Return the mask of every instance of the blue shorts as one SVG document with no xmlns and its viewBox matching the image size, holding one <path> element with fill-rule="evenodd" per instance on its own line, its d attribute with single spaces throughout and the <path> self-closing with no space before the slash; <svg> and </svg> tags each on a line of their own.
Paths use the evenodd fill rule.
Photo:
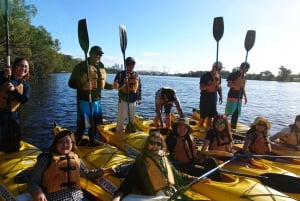
<svg viewBox="0 0 300 201">
<path fill-rule="evenodd" d="M 238 106 L 239 112 L 239 117 L 241 114 L 241 108 L 242 104 L 240 101 L 239 103 L 231 101 L 227 101 L 225 110 L 225 114 L 228 115 L 232 115 Z"/>
<path fill-rule="evenodd" d="M 89 101 L 80 100 L 79 102 L 78 115 L 79 120 L 85 121 L 84 122 L 85 128 L 89 128 L 91 127 L 90 120 L 90 105 Z M 102 123 L 102 110 L 101 101 L 99 100 L 92 102 L 92 108 L 93 118 L 94 124 L 97 124 Z"/>
</svg>

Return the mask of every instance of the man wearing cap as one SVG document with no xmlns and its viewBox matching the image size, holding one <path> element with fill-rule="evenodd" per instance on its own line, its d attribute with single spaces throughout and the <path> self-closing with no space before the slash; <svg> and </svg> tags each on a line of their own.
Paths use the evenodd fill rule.
<svg viewBox="0 0 300 201">
<path fill-rule="evenodd" d="M 118 105 L 118 117 L 116 129 L 116 133 L 118 134 L 122 134 L 123 132 L 123 124 L 126 118 L 127 118 L 128 121 L 130 117 L 130 122 L 134 123 L 134 119 L 136 110 L 136 104 L 141 104 L 142 99 L 141 98 L 141 82 L 140 78 L 137 73 L 134 69 L 136 63 L 134 58 L 132 57 L 127 57 L 125 61 L 126 68 L 122 71 L 117 73 L 114 80 L 113 87 L 114 89 L 118 89 L 118 98 L 119 96 Z"/>
<path fill-rule="evenodd" d="M 207 72 L 201 76 L 200 81 L 200 117 L 199 124 L 200 128 L 204 126 L 203 124 L 204 124 L 205 119 L 207 119 L 206 124 L 206 128 L 210 128 L 212 119 L 216 114 L 217 116 L 216 101 L 217 103 L 216 94 L 217 90 L 219 93 L 220 99 L 220 103 L 222 103 L 222 98 L 221 81 L 220 76 L 219 74 L 223 67 L 221 62 L 215 62 L 212 67 L 212 70 L 209 72 Z"/>
<path fill-rule="evenodd" d="M 174 103 L 175 105 L 178 113 L 180 117 L 183 117 L 183 114 L 179 99 L 178 98 L 174 89 L 165 86 L 161 88 L 156 92 L 155 96 L 155 100 L 156 116 L 154 119 L 154 126 L 163 128 L 164 126 L 162 116 L 162 110 L 164 106 L 165 115 L 166 119 L 166 123 L 165 127 L 170 129 L 171 127 L 171 109 Z"/>
<path fill-rule="evenodd" d="M 226 106 L 225 111 L 225 115 L 227 116 L 232 115 L 237 108 L 239 109 L 239 113 L 238 116 L 240 116 L 241 112 L 241 110 L 242 100 L 244 96 L 245 101 L 245 105 L 247 103 L 247 99 L 245 87 L 246 82 L 245 73 L 249 70 L 250 66 L 251 65 L 247 62 L 243 62 L 240 66 L 238 71 L 230 73 L 227 79 L 227 86 L 230 87 L 228 94 Z M 231 121 L 231 128 L 234 129 L 236 128 L 236 123 L 238 122 Z"/>
<path fill-rule="evenodd" d="M 82 138 L 84 132 L 86 128 L 89 128 L 89 136 L 95 136 L 95 132 L 93 135 L 91 130 L 97 131 L 96 126 L 103 123 L 102 116 L 101 96 L 101 92 L 104 88 L 107 89 L 112 89 L 111 84 L 106 83 L 106 72 L 103 64 L 100 60 L 102 55 L 104 54 L 101 47 L 97 46 L 93 46 L 89 51 L 88 64 L 88 68 L 86 67 L 86 63 L 87 62 L 83 61 L 75 66 L 69 80 L 69 87 L 77 90 L 77 130 L 75 134 L 76 140 L 77 145 L 83 145 Z M 89 94 L 91 94 L 92 102 L 93 119 L 90 119 L 90 105 Z M 95 145 L 95 139 L 90 139 L 89 143 L 90 147 Z M 90 127 L 94 124 L 94 130 Z M 92 125 L 91 122 L 89 121 L 93 121 Z"/>
</svg>

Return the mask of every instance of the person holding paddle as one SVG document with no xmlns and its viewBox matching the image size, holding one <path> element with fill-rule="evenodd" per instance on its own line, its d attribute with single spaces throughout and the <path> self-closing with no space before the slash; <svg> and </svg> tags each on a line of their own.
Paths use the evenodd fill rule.
<svg viewBox="0 0 300 201">
<path fill-rule="evenodd" d="M 218 165 L 214 158 L 210 157 L 204 160 L 203 161 L 200 155 L 192 136 L 193 131 L 189 124 L 189 120 L 186 118 L 179 118 L 172 126 L 172 131 L 167 137 L 165 141 L 167 145 L 170 159 L 175 168 L 180 171 L 190 175 L 198 177 L 212 169 L 218 166 Z M 218 171 L 216 171 L 207 177 L 211 179 L 217 181 L 223 181 Z"/>
<path fill-rule="evenodd" d="M 225 109 L 225 114 L 228 118 L 229 115 L 233 115 L 236 110 L 238 110 L 238 114 L 236 115 L 240 116 L 241 114 L 241 109 L 243 97 L 244 97 L 245 101 L 245 105 L 246 104 L 248 100 L 247 99 L 245 87 L 246 82 L 245 73 L 249 70 L 250 66 L 251 65 L 247 62 L 243 62 L 240 66 L 238 71 L 237 71 L 230 73 L 227 79 L 227 85 L 230 89 L 229 88 L 228 94 L 227 101 Z M 233 125 L 234 121 L 231 121 L 231 128 L 234 129 L 236 128 L 236 125 Z"/>
<path fill-rule="evenodd" d="M 30 85 L 25 81 L 29 76 L 29 63 L 27 59 L 23 58 L 16 58 L 11 68 L 6 68 L 0 72 L 0 150 L 7 152 L 11 152 L 18 151 L 20 146 L 20 140 L 21 136 L 19 124 L 19 116 L 20 118 L 19 109 L 21 104 L 25 104 L 29 100 L 30 90 Z"/>
<path fill-rule="evenodd" d="M 102 48 L 98 46 L 94 46 L 90 49 L 88 61 L 89 68 L 86 67 L 86 63 L 84 60 L 75 66 L 71 75 L 68 83 L 70 87 L 77 90 L 77 122 L 76 141 L 77 145 L 84 145 L 82 138 L 84 132 L 86 128 L 89 128 L 89 133 L 97 130 L 96 128 L 97 124 L 102 124 L 103 122 L 102 116 L 101 93 L 102 89 L 112 89 L 111 84 L 106 83 L 106 71 L 103 64 L 100 60 L 103 54 Z M 89 97 L 90 93 L 92 100 L 91 104 L 94 112 L 90 116 L 90 106 Z M 93 134 L 88 136 L 94 136 L 95 138 L 95 133 L 91 133 Z M 90 139 L 90 141 L 94 141 L 94 139 Z M 93 119 L 90 118 L 92 115 Z M 94 125 L 94 128 L 91 126 Z"/>
<path fill-rule="evenodd" d="M 211 122 L 213 117 L 219 113 L 217 113 L 216 102 L 217 104 L 216 97 L 216 92 L 221 90 L 219 88 L 222 86 L 220 85 L 221 81 L 219 74 L 220 71 L 222 70 L 223 66 L 221 62 L 215 62 L 212 67 L 211 71 L 206 73 L 201 76 L 200 81 L 200 117 L 199 124 L 200 128 L 204 126 L 204 121 L 207 120 L 206 123 L 206 127 L 207 129 L 211 126 Z"/>
<path fill-rule="evenodd" d="M 152 132 L 147 139 L 144 147 L 140 155 L 136 159 L 128 174 L 123 182 L 119 188 L 115 193 L 113 201 L 119 201 L 132 192 L 133 188 L 136 187 L 142 195 L 155 196 L 163 196 L 161 200 L 169 200 L 168 198 L 174 194 L 180 187 L 186 185 L 191 182 L 194 181 L 195 177 L 183 173 L 175 169 L 167 157 L 166 152 L 167 148 L 162 135 L 158 132 Z M 203 178 L 201 181 L 205 182 L 208 180 Z"/>
<path fill-rule="evenodd" d="M 118 105 L 118 119 L 116 129 L 116 133 L 118 134 L 122 134 L 123 132 L 123 124 L 125 119 L 127 118 L 128 122 L 134 122 L 134 120 L 136 109 L 136 104 L 141 104 L 142 101 L 141 96 L 141 82 L 140 78 L 137 73 L 134 69 L 136 62 L 134 58 L 132 57 L 127 57 L 125 61 L 126 69 L 122 71 L 117 73 L 114 80 L 113 87 L 114 89 L 118 89 L 118 98 L 119 96 Z"/>
<path fill-rule="evenodd" d="M 154 119 L 154 126 L 157 127 L 163 128 L 164 126 L 162 115 L 162 110 L 164 107 L 166 122 L 165 127 L 169 129 L 171 128 L 171 109 L 174 103 L 175 105 L 178 113 L 180 117 L 183 117 L 182 107 L 181 106 L 175 90 L 169 87 L 162 87 L 156 92 L 155 96 L 155 100 L 156 116 Z"/>
</svg>

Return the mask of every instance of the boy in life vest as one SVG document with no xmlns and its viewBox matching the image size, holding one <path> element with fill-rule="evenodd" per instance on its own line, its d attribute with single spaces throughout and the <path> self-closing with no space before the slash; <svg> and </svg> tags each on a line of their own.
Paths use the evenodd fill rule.
<svg viewBox="0 0 300 201">
<path fill-rule="evenodd" d="M 180 118 L 172 126 L 173 131 L 169 134 L 165 141 L 167 145 L 170 159 L 175 167 L 177 169 L 190 175 L 198 177 L 212 169 L 218 166 L 218 165 L 214 158 L 211 157 L 207 159 L 203 160 L 201 159 L 195 143 L 192 136 L 193 131 L 191 127 L 189 126 L 189 122 L 187 118 Z M 216 171 L 207 177 L 212 178 L 210 179 L 217 181 L 223 181 L 218 171 Z"/>
<path fill-rule="evenodd" d="M 222 151 L 232 153 L 232 149 L 234 141 L 229 127 L 228 121 L 225 115 L 216 115 L 218 116 L 214 117 L 213 123 L 213 127 L 209 130 L 205 138 L 204 144 L 203 145 L 201 149 L 201 151 L 212 150 Z"/>
<path fill-rule="evenodd" d="M 136 110 L 136 104 L 140 104 L 142 103 L 141 94 L 142 93 L 141 88 L 141 82 L 140 78 L 137 73 L 134 69 L 136 62 L 134 58 L 132 57 L 127 57 L 125 61 L 126 69 L 123 71 L 117 73 L 114 80 L 113 88 L 118 90 L 118 98 L 119 96 L 118 105 L 118 117 L 116 129 L 116 133 L 118 134 L 122 134 L 123 132 L 123 124 L 126 118 L 127 118 L 127 120 L 133 123 L 134 121 L 135 114 Z"/>
<path fill-rule="evenodd" d="M 247 132 L 245 141 L 243 146 L 242 151 L 245 154 L 267 154 L 271 153 L 271 148 L 269 136 L 269 130 L 271 126 L 270 122 L 265 118 L 263 117 L 256 117 L 250 128 Z"/>
<path fill-rule="evenodd" d="M 29 63 L 27 59 L 23 58 L 16 58 L 11 68 L 6 68 L 2 71 L 0 71 L 0 150 L 7 152 L 13 152 L 18 151 L 20 147 L 20 143 L 21 135 L 19 123 L 20 114 L 19 109 L 21 104 L 24 104 L 28 102 L 30 93 L 30 88 L 29 84 L 25 81 L 29 76 Z"/>
<path fill-rule="evenodd" d="M 195 179 L 195 177 L 182 173 L 176 170 L 168 159 L 166 155 L 166 145 L 163 137 L 160 133 L 156 132 L 152 132 L 147 139 L 144 147 L 141 153 L 136 159 L 130 171 L 124 181 L 116 192 L 113 201 L 118 201 L 127 195 L 132 192 L 133 187 L 137 187 L 139 191 L 143 195 L 149 195 L 164 196 L 167 198 L 173 195 L 177 190 L 179 188 L 186 185 Z M 202 179 L 203 182 L 207 181 L 207 179 Z"/>
<path fill-rule="evenodd" d="M 76 147 L 74 135 L 72 132 L 66 129 L 62 129 L 55 136 L 54 140 L 47 153 L 43 153 L 39 156 L 36 164 L 33 169 L 30 179 L 28 190 L 32 196 L 34 201 L 45 201 L 64 200 L 81 201 L 84 197 L 83 191 L 81 190 L 80 179 L 81 176 L 91 179 L 103 176 L 105 174 L 114 174 L 115 172 L 114 168 L 104 169 L 105 168 L 91 170 L 87 169 L 76 153 Z"/>
<path fill-rule="evenodd" d="M 272 146 L 280 148 L 290 148 L 300 151 L 300 115 L 297 115 L 295 118 L 294 123 L 289 125 L 288 127 L 284 128 L 279 132 L 271 136 L 270 139 L 271 141 L 278 140 L 279 140 L 280 143 L 275 144 L 274 142 L 272 145 Z"/>
<path fill-rule="evenodd" d="M 165 127 L 169 129 L 171 129 L 171 109 L 174 103 L 175 105 L 178 113 L 180 117 L 183 117 L 182 106 L 181 108 L 180 102 L 177 96 L 176 95 L 176 91 L 173 89 L 169 87 L 162 87 L 156 92 L 155 96 L 155 100 L 156 116 L 154 119 L 154 126 L 156 127 L 163 128 L 164 126 L 162 115 L 162 110 L 164 107 L 166 121 L 165 123 Z"/>
<path fill-rule="evenodd" d="M 77 122 L 76 141 L 77 145 L 84 145 L 84 141 L 82 139 L 85 129 L 88 129 L 90 139 L 89 140 L 89 145 L 93 146 L 97 145 L 94 137 L 96 136 L 97 124 L 103 124 L 102 114 L 101 93 L 103 89 L 112 89 L 112 85 L 106 82 L 106 71 L 103 64 L 100 60 L 103 54 L 102 48 L 98 46 L 94 46 L 89 50 L 88 67 L 86 65 L 86 61 L 83 61 L 76 65 L 73 70 L 68 83 L 70 88 L 76 89 L 77 93 Z M 90 107 L 92 107 L 92 116 L 90 113 Z M 91 93 L 91 104 L 89 99 L 89 97 Z M 93 122 L 94 128 L 91 128 L 92 122 Z M 102 136 L 99 137 L 103 140 Z M 93 119 L 90 117 L 93 116 Z M 95 133 L 92 133 L 93 130 Z"/>
</svg>

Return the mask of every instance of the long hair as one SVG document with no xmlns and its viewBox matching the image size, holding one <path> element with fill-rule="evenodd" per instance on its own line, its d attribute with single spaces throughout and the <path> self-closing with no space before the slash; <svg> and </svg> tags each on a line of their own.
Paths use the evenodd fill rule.
<svg viewBox="0 0 300 201">
<path fill-rule="evenodd" d="M 71 151 L 76 152 L 77 148 L 77 147 L 75 143 L 75 138 L 73 132 L 72 132 L 69 130 L 63 130 L 57 134 L 54 139 L 52 144 L 49 148 L 49 152 L 57 152 L 56 146 L 59 140 L 64 137 L 67 136 L 69 136 L 71 139 L 72 143 L 72 147 Z"/>
<path fill-rule="evenodd" d="M 213 131 L 216 133 L 220 132 L 216 129 L 216 127 L 215 126 L 217 121 L 219 120 L 223 120 L 225 124 L 225 127 L 223 133 L 224 133 L 230 137 L 231 141 L 233 141 L 232 133 L 230 132 L 230 128 L 227 117 L 225 115 L 219 114 L 215 116 L 213 120 Z"/>
<path fill-rule="evenodd" d="M 151 132 L 147 138 L 144 144 L 144 146 L 142 150 L 142 155 L 146 156 L 145 155 L 147 154 L 148 150 L 148 146 L 150 139 L 155 138 L 160 138 L 162 144 L 161 149 L 165 154 L 167 150 L 167 147 L 164 139 L 162 135 L 163 134 L 161 134 L 158 132 Z"/>
</svg>

